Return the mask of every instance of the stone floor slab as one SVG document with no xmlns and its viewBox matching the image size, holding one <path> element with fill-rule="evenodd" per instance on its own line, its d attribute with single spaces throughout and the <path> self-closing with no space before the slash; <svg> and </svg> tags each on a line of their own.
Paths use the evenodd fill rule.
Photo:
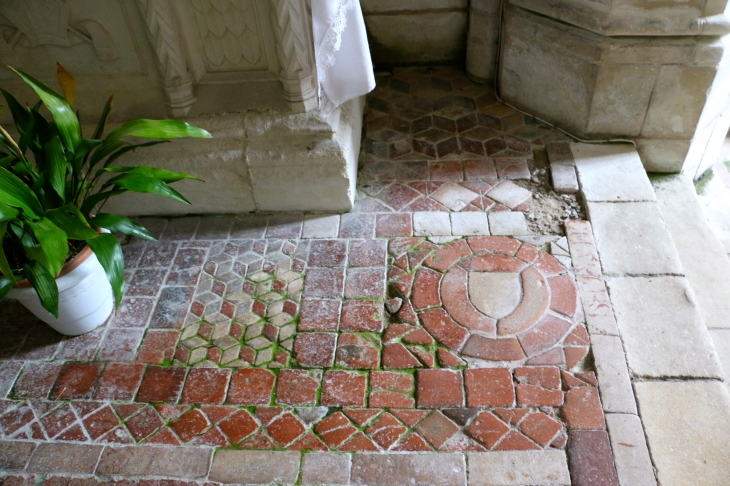
<svg viewBox="0 0 730 486">
<path fill-rule="evenodd" d="M 660 212 L 656 203 L 648 202 L 614 203 L 592 203 L 588 202 L 587 206 L 601 260 L 603 272 L 613 274 L 651 275 L 658 274 L 682 274 L 683 270 L 671 237 L 665 226 Z"/>
<path fill-rule="evenodd" d="M 520 212 L 504 211 L 493 212 L 488 215 L 490 230 L 491 235 L 524 235 L 529 233 L 524 214 Z"/>
<path fill-rule="evenodd" d="M 151 446 L 134 446 L 132 447 L 109 447 L 105 449 L 95 472 L 100 475 L 114 475 L 130 477 L 145 476 L 156 476 L 193 479 L 204 478 L 208 473 L 211 449 L 157 447 Z"/>
<path fill-rule="evenodd" d="M 571 485 L 566 455 L 564 451 L 552 451 L 540 453 L 528 451 L 511 451 L 509 452 L 468 453 L 469 473 L 469 486 L 522 486 L 527 485 L 544 486 Z"/>
<path fill-rule="evenodd" d="M 621 339 L 616 336 L 592 335 L 591 341 L 596 369 L 599 380 L 599 388 L 604 410 L 608 412 L 637 414 L 636 405 L 624 351 Z"/>
<path fill-rule="evenodd" d="M 338 215 L 306 215 L 304 221 L 302 235 L 303 238 L 336 238 L 339 230 L 340 216 Z"/>
<path fill-rule="evenodd" d="M 296 452 L 222 450 L 221 450 L 215 454 L 209 477 L 211 480 L 229 484 L 275 484 L 279 483 L 292 484 L 296 482 L 299 473 L 300 459 L 300 453 Z"/>
<path fill-rule="evenodd" d="M 616 466 L 620 486 L 656 486 L 657 484 L 641 421 L 637 415 L 629 414 L 607 414 L 606 418 L 611 445 L 614 453 Z"/>
<path fill-rule="evenodd" d="M 426 454 L 392 454 L 388 455 L 362 454 L 354 455 L 352 463 L 352 477 L 351 481 L 353 485 L 374 486 L 401 486 L 405 484 L 429 486 L 467 486 L 467 470 L 464 455 L 444 453 L 438 454 Z"/>
<path fill-rule="evenodd" d="M 723 370 L 723 374 L 726 386 L 730 389 L 730 330 L 724 329 L 715 329 L 709 331 L 719 358 Z"/>
<path fill-rule="evenodd" d="M 687 278 L 694 291 L 705 325 L 709 328 L 730 328 L 730 262 L 724 249 L 708 224 L 706 217 L 697 199 L 694 186 L 687 177 L 681 174 L 654 178 L 653 184 L 657 194 L 659 208 L 674 241 Z"/>
<path fill-rule="evenodd" d="M 608 285 L 618 324 L 625 347 L 630 371 L 634 376 L 647 377 L 691 377 L 720 378 L 721 372 L 717 356 L 708 333 L 702 322 L 694 297 L 685 278 L 678 277 L 630 277 L 609 279 Z"/>
<path fill-rule="evenodd" d="M 657 470 L 658 481 L 663 486 L 685 486 L 689 485 L 716 486 L 725 486 L 730 483 L 730 392 L 719 382 L 693 382 L 642 382 L 634 384 L 652 458 Z"/>
<path fill-rule="evenodd" d="M 90 474 L 94 472 L 103 449 L 103 446 L 93 445 L 85 445 L 62 443 L 41 443 L 32 458 L 28 468 L 29 472 L 42 474 L 55 473 L 59 474 L 63 473 L 86 474 Z"/>
<path fill-rule="evenodd" d="M 330 485 L 334 486 L 343 485 L 349 485 L 352 456 L 348 454 L 339 454 L 319 452 L 306 454 L 303 459 L 301 480 L 303 485 L 310 485 L 314 486 L 325 485 Z"/>
<path fill-rule="evenodd" d="M 615 202 L 638 201 L 655 201 L 656 197 L 647 177 L 646 173 L 635 147 L 629 144 L 596 144 L 572 143 L 571 147 L 580 180 L 581 190 L 587 201 L 610 201 Z"/>
</svg>

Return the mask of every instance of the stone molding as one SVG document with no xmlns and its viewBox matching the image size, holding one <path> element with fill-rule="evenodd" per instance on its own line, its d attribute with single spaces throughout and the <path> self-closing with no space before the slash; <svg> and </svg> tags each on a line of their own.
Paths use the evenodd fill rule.
<svg viewBox="0 0 730 486">
<path fill-rule="evenodd" d="M 272 0 L 272 22 L 276 39 L 276 45 L 280 66 L 279 78 L 284 88 L 284 97 L 290 104 L 293 112 L 308 111 L 318 106 L 318 91 L 311 24 L 311 16 L 307 8 L 305 0 Z"/>
<path fill-rule="evenodd" d="M 164 88 L 168 106 L 175 117 L 186 116 L 196 101 L 193 90 L 193 78 L 188 69 L 186 57 L 181 40 L 181 36 L 178 19 L 170 0 L 138 0 L 161 70 L 164 82 Z"/>
</svg>

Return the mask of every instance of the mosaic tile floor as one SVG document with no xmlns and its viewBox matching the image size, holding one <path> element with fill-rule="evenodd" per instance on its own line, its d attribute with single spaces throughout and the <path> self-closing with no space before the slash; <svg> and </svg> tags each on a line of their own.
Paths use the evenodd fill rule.
<svg viewBox="0 0 730 486">
<path fill-rule="evenodd" d="M 124 246 L 127 290 L 118 312 L 103 327 L 77 338 L 62 338 L 10 300 L 0 304 L 0 395 L 0 435 L 6 440 L 108 444 L 154 444 L 217 448 L 332 451 L 517 451 L 565 449 L 570 430 L 605 430 L 605 424 L 572 265 L 590 267 L 595 254 L 588 223 L 578 222 L 571 241 L 559 235 L 526 236 L 524 218 L 532 200 L 529 186 L 534 150 L 563 136 L 524 122 L 522 115 L 496 103 L 488 88 L 471 84 L 458 70 L 421 68 L 379 78 L 379 86 L 369 98 L 356 211 L 341 216 L 289 214 L 143 220 L 160 242 L 132 241 Z M 597 290 L 585 307 L 600 315 L 605 291 Z M 496 216 L 499 212 L 517 218 L 517 229 Z M 570 260 L 579 250 L 582 262 Z"/>
</svg>

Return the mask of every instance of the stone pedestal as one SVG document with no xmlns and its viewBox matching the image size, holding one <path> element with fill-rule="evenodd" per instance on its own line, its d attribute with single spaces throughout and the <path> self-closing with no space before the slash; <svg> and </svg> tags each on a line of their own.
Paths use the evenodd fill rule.
<svg viewBox="0 0 730 486">
<path fill-rule="evenodd" d="M 194 204 L 190 207 L 141 196 L 122 197 L 113 209 L 132 214 L 227 213 L 260 210 L 304 210 L 345 211 L 352 208 L 363 100 L 357 100 L 338 108 L 320 106 L 308 0 L 111 0 L 100 2 L 53 0 L 6 0 L 0 11 L 0 60 L 55 85 L 55 62 L 60 62 L 78 81 L 77 107 L 84 123 L 94 124 L 111 92 L 116 94 L 110 125 L 136 118 L 179 118 L 212 131 L 213 140 L 180 140 L 126 156 L 120 164 L 146 163 L 174 170 L 184 170 L 208 181 L 204 184 L 185 181 L 179 188 Z M 0 67 L 0 86 L 16 95 L 22 102 L 35 103 L 36 97 L 10 72 Z M 7 112 L 0 121 L 6 126 L 11 120 Z"/>
<path fill-rule="evenodd" d="M 497 52 L 500 24 L 500 8 L 501 0 L 472 0 L 470 4 L 469 19 L 469 29 L 467 37 L 466 68 L 468 74 L 475 82 L 490 83 L 494 82 L 496 73 Z"/>
<path fill-rule="evenodd" d="M 691 20 L 686 8 L 690 4 L 707 2 L 689 2 L 670 10 L 662 31 L 647 12 L 659 16 L 659 10 L 648 8 L 660 2 L 603 2 L 611 7 L 605 16 L 591 17 L 573 1 L 535 2 L 528 0 L 514 0 L 506 5 L 500 81 L 502 96 L 515 105 L 587 139 L 628 138 L 635 140 L 646 169 L 650 171 L 669 172 L 684 171 L 695 177 L 714 162 L 715 145 L 719 146 L 727 131 L 730 121 L 723 113 L 730 105 L 730 66 L 726 52 L 727 38 L 714 35 L 692 35 L 691 27 L 702 24 Z M 512 4 L 535 8 L 542 16 Z M 679 35 L 679 25 L 685 26 L 685 35 Z M 630 37 L 608 36 L 628 33 L 635 34 Z M 692 10 L 698 15 L 706 12 Z M 556 16 L 559 21 L 544 15 Z"/>
</svg>

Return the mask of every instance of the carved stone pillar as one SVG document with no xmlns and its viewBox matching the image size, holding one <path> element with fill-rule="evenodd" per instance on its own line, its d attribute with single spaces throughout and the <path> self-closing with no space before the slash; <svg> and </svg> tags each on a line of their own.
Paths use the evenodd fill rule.
<svg viewBox="0 0 730 486">
<path fill-rule="evenodd" d="M 311 19 L 305 0 L 272 0 L 271 16 L 276 39 L 277 52 L 281 69 L 279 74 L 279 78 L 284 88 L 284 96 L 294 112 L 308 111 L 319 106 L 313 42 L 312 38 Z"/>
<path fill-rule="evenodd" d="M 187 62 L 180 36 L 180 32 L 176 14 L 170 0 L 138 0 L 140 4 L 162 73 L 167 103 L 173 116 L 178 117 L 186 116 L 189 112 L 196 100 L 193 91 L 193 78 L 188 69 Z"/>
</svg>

